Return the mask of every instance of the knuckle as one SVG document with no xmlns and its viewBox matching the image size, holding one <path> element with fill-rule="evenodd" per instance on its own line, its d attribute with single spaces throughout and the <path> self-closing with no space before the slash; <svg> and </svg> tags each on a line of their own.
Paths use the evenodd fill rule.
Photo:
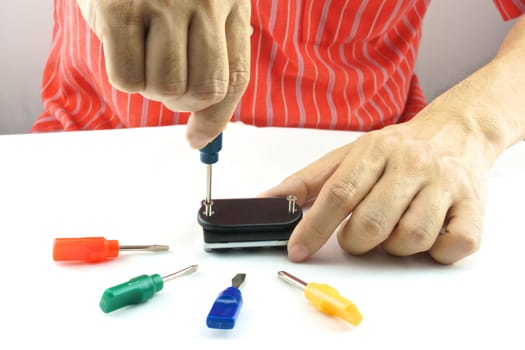
<svg viewBox="0 0 525 350">
<path fill-rule="evenodd" d="M 481 245 L 481 222 L 475 222 L 473 226 L 469 229 L 465 229 L 447 228 L 448 232 L 445 233 L 445 235 L 451 234 L 452 236 L 448 239 L 446 244 L 440 245 L 430 250 L 431 256 L 438 262 L 442 264 L 452 264 L 467 256 L 468 256 L 478 251 Z"/>
<path fill-rule="evenodd" d="M 379 242 L 383 240 L 385 236 L 386 230 L 386 217 L 382 214 L 378 212 L 370 212 L 370 211 L 363 215 L 354 217 L 355 222 L 365 235 L 368 240 L 375 242 Z"/>
<path fill-rule="evenodd" d="M 183 96 L 186 91 L 187 87 L 187 83 L 186 79 L 181 81 L 173 81 L 163 84 L 159 91 L 162 95 L 170 97 L 174 97 Z"/>
<path fill-rule="evenodd" d="M 228 81 L 216 79 L 206 81 L 199 85 L 194 87 L 190 87 L 188 94 L 191 98 L 197 100 L 195 101 L 204 102 L 210 104 L 214 104 L 224 99 L 228 91 Z"/>
<path fill-rule="evenodd" d="M 358 139 L 358 141 L 363 143 L 370 151 L 372 156 L 379 159 L 383 158 L 395 148 L 396 144 L 396 140 L 390 135 L 382 130 L 374 130 L 365 134 Z"/>
<path fill-rule="evenodd" d="M 480 239 L 470 236 L 468 237 L 464 237 L 464 239 L 460 239 L 460 242 L 456 242 L 456 247 L 451 247 L 445 251 L 436 251 L 430 250 L 430 253 L 433 259 L 438 263 L 447 265 L 456 263 L 458 261 L 474 253 L 479 250 L 480 246 Z"/>
<path fill-rule="evenodd" d="M 103 22 L 109 27 L 120 27 L 125 28 L 131 26 L 143 25 L 143 18 L 142 11 L 138 8 L 136 2 L 132 0 L 110 0 L 112 1 L 98 2 L 99 8 L 99 15 Z"/>
<path fill-rule="evenodd" d="M 200 10 L 207 11 L 205 12 L 213 13 L 217 12 L 218 9 L 217 8 L 216 2 L 212 0 L 200 0 L 202 1 L 195 2 L 195 6 Z"/>
<path fill-rule="evenodd" d="M 329 200 L 333 202 L 338 206 L 342 206 L 352 201 L 355 197 L 357 193 L 357 187 L 355 183 L 348 179 L 339 178 L 331 183 L 327 188 Z"/>
<path fill-rule="evenodd" d="M 430 159 L 425 151 L 421 149 L 416 150 L 412 150 L 406 153 L 406 163 L 409 168 L 409 172 L 414 175 L 419 174 L 426 169 L 427 169 L 430 163 Z"/>
<path fill-rule="evenodd" d="M 464 249 L 463 251 L 468 255 L 469 255 L 478 251 L 481 245 L 481 239 L 478 237 L 469 235 L 463 238 L 462 243 Z"/>
<path fill-rule="evenodd" d="M 354 220 L 356 216 L 353 216 L 348 219 L 344 225 L 342 225 L 337 234 L 338 243 L 341 248 L 350 254 L 355 255 L 360 255 L 364 254 L 381 242 L 377 240 L 379 236 L 363 231 Z"/>
<path fill-rule="evenodd" d="M 243 93 L 248 86 L 250 78 L 250 72 L 247 70 L 239 70 L 237 71 L 232 71 L 230 74 L 230 83 L 229 87 L 228 94 L 233 95 L 239 95 Z"/>
<path fill-rule="evenodd" d="M 145 92 L 147 92 L 148 96 L 155 97 L 160 100 L 177 98 L 182 96 L 185 94 L 187 87 L 187 80 L 182 80 L 180 81 L 173 81 L 165 82 L 157 84 L 146 84 Z"/>
<path fill-rule="evenodd" d="M 345 235 L 339 235 L 338 238 L 338 243 L 341 248 L 346 252 L 352 255 L 357 256 L 365 254 L 367 250 L 360 247 L 358 247 L 354 244 L 351 244 L 354 242 L 349 242 L 349 240 L 345 239 Z"/>
<path fill-rule="evenodd" d="M 115 87 L 115 88 L 124 92 L 130 93 L 141 92 L 144 88 L 144 76 L 141 72 L 133 73 L 129 72 L 127 73 L 123 73 L 112 71 L 108 73 L 108 79 L 111 85 Z"/>
<path fill-rule="evenodd" d="M 479 235 L 475 235 L 469 234 L 471 235 L 463 235 L 460 237 L 460 241 L 459 243 L 463 252 L 465 255 L 469 255 L 479 250 L 481 244 L 481 240 Z"/>
<path fill-rule="evenodd" d="M 326 237 L 326 233 L 316 222 L 312 222 L 309 224 L 308 231 L 311 237 L 313 237 L 315 241 L 321 241 Z"/>
<path fill-rule="evenodd" d="M 414 252 L 419 252 L 426 251 L 431 248 L 433 242 L 432 238 L 434 235 L 430 228 L 427 226 L 415 226 L 408 228 L 405 232 L 404 238 L 406 241 L 408 246 L 410 246 Z"/>
</svg>

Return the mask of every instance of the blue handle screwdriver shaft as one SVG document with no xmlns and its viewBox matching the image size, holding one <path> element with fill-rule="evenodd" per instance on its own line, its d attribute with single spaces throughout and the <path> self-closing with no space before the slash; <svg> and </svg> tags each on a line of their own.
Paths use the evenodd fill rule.
<svg viewBox="0 0 525 350">
<path fill-rule="evenodd" d="M 203 213 L 207 216 L 211 216 L 213 212 L 212 208 L 213 204 L 211 196 L 212 178 L 212 164 L 215 164 L 218 160 L 218 154 L 222 147 L 222 132 L 212 141 L 207 145 L 200 150 L 200 158 L 201 162 L 207 164 L 207 170 L 206 193 L 206 198 L 204 204 L 205 212 Z"/>
</svg>

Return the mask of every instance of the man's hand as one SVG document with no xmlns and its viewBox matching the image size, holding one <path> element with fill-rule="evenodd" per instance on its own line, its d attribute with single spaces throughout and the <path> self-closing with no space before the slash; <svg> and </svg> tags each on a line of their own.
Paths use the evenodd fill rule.
<svg viewBox="0 0 525 350">
<path fill-rule="evenodd" d="M 454 263 L 479 249 L 486 198 L 486 176 L 491 165 L 505 149 L 525 138 L 525 108 L 523 90 L 525 83 L 525 16 L 522 16 L 508 33 L 495 58 L 487 64 L 437 98 L 411 121 L 365 134 L 353 143 L 335 150 L 287 179 L 282 184 L 261 195 L 276 196 L 294 194 L 302 205 L 314 201 L 310 210 L 296 228 L 289 240 L 289 259 L 296 261 L 305 260 L 317 251 L 337 229 L 340 246 L 352 254 L 362 254 L 380 245 L 388 252 L 402 256 L 428 251 L 435 260 L 444 264 Z"/>
<path fill-rule="evenodd" d="M 337 229 L 339 245 L 351 254 L 361 255 L 380 245 L 388 252 L 394 255 L 403 256 L 428 251 L 435 260 L 444 264 L 453 263 L 477 250 L 480 244 L 486 195 L 486 176 L 492 160 L 484 154 L 483 141 L 475 132 L 464 127 L 452 116 L 442 115 L 438 119 L 430 107 L 413 121 L 365 134 L 354 142 L 331 152 L 262 195 L 267 196 L 283 196 L 294 193 L 298 198 L 298 204 L 314 203 L 291 236 L 288 244 L 289 258 L 294 261 L 302 261 L 314 254 Z"/>
<path fill-rule="evenodd" d="M 131 93 L 139 93 L 148 98 L 160 101 L 171 110 L 192 112 L 188 125 L 187 136 L 191 146 L 198 149 L 204 146 L 225 128 L 249 81 L 250 72 L 250 0 L 198 0 L 76 0 L 87 23 L 103 44 L 109 81 L 118 89 Z"/>
</svg>

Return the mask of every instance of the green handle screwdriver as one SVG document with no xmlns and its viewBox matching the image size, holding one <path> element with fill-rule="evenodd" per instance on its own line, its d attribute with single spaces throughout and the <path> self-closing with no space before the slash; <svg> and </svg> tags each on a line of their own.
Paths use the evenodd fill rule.
<svg viewBox="0 0 525 350">
<path fill-rule="evenodd" d="M 157 274 L 149 275 L 141 275 L 133 278 L 126 282 L 109 288 L 105 290 L 101 298 L 99 305 L 103 312 L 108 313 L 129 305 L 138 304 L 142 303 L 150 299 L 158 292 L 163 289 L 164 283 L 170 280 L 193 273 L 197 270 L 198 265 L 191 265 L 179 271 L 163 277 Z"/>
</svg>

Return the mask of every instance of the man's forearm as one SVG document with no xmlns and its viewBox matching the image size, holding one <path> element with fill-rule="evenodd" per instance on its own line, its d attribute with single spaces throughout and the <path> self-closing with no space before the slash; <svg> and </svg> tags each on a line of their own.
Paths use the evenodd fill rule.
<svg viewBox="0 0 525 350">
<path fill-rule="evenodd" d="M 507 93 L 510 98 L 509 103 L 510 110 L 508 115 L 501 116 L 508 121 L 507 126 L 514 132 L 510 132 L 508 142 L 507 147 L 516 142 L 525 139 L 525 15 L 523 15 L 511 29 L 505 38 L 495 58 L 491 63 L 498 66 L 501 70 L 503 86 L 506 82 L 507 89 L 503 88 L 503 92 Z"/>
<path fill-rule="evenodd" d="M 448 117 L 455 118 L 470 132 L 480 132 L 486 142 L 486 150 L 493 161 L 502 152 L 511 145 L 525 138 L 525 16 L 522 16 L 508 33 L 495 58 L 461 82 L 433 101 L 429 107 L 442 111 L 448 112 Z"/>
</svg>

